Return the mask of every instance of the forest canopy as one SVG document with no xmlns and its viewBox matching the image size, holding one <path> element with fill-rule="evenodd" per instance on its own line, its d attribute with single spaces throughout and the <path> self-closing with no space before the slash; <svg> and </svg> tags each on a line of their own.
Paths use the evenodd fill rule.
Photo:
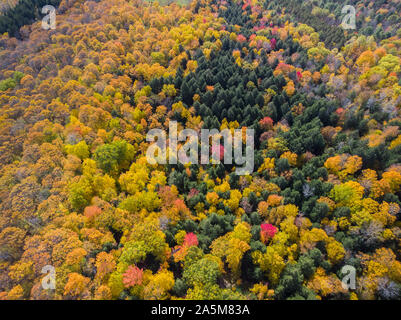
<svg viewBox="0 0 401 320">
<path fill-rule="evenodd" d="M 401 1 L 197 0 L 187 3 L 128 0 L 87 1 L 79 0 L 21 0 L 0 14 L 0 300 L 46 299 L 121 300 L 141 299 L 344 300 L 401 300 L 401 116 Z M 176 121 L 179 129 L 255 130 L 254 171 L 244 176 L 235 175 L 235 164 L 150 164 L 145 156 L 150 143 L 145 137 L 152 128 L 167 130 L 171 121 Z M 56 29 L 43 30 L 40 10 L 46 3 L 57 7 Z M 346 4 L 356 8 L 356 29 L 342 29 L 342 9 Z M 46 265 L 55 269 L 55 288 L 48 290 L 42 284 Z M 343 288 L 344 266 L 355 268 L 355 288 Z"/>
</svg>

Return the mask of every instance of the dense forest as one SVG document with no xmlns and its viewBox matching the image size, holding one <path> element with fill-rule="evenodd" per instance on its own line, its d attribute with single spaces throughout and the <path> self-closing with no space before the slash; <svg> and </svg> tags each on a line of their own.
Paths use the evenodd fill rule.
<svg viewBox="0 0 401 320">
<path fill-rule="evenodd" d="M 20 38 L 23 36 L 19 33 L 19 29 L 23 26 L 33 23 L 37 19 L 44 17 L 44 14 L 42 14 L 41 10 L 45 5 L 49 5 L 58 6 L 61 0 L 13 0 L 16 2 L 5 7 L 3 11 L 0 15 L 0 34 L 7 32 L 11 36 Z"/>
<path fill-rule="evenodd" d="M 401 1 L 267 0 L 194 0 L 190 4 L 135 0 L 21 0 L 0 17 L 0 300 L 44 299 L 251 299 L 266 300 L 299 299 L 392 300 L 401 298 L 401 32 Z M 255 129 L 254 172 L 241 176 L 235 174 L 235 164 L 150 164 L 146 157 L 148 131 L 155 128 L 168 129 L 171 121 L 177 121 L 179 131 L 189 128 L 198 132 L 202 129 Z M 57 29 L 42 30 L 40 8 L 46 3 L 57 7 Z M 344 30 L 341 26 L 343 5 L 353 5 L 356 10 L 356 30 Z M 44 266 L 54 266 L 56 289 L 43 288 Z M 343 286 L 344 265 L 356 269 L 356 286 L 348 289 Z"/>
</svg>

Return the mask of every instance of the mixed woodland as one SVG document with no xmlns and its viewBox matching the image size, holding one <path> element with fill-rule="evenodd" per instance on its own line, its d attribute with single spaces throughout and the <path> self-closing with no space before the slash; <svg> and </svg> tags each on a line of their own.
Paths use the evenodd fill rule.
<svg viewBox="0 0 401 320">
<path fill-rule="evenodd" d="M 401 29 L 401 1 L 267 0 L 195 0 L 188 4 L 148 2 L 140 0 L 50 0 L 57 9 L 56 29 L 42 30 L 40 9 L 45 1 L 21 0 L 0 15 L 0 299 L 248 299 L 271 300 L 294 299 L 375 299 L 386 300 L 401 299 Z M 177 121 L 179 129 L 255 129 L 254 172 L 244 176 L 235 175 L 235 164 L 150 164 L 146 158 L 146 133 L 155 127 L 168 130 L 170 121 Z M 356 30 L 343 30 L 341 9 L 348 3 L 356 8 Z M 48 291 L 42 287 L 43 267 L 49 265 L 56 269 L 56 288 Z M 345 289 L 342 284 L 344 265 L 356 268 L 356 289 Z"/>
</svg>

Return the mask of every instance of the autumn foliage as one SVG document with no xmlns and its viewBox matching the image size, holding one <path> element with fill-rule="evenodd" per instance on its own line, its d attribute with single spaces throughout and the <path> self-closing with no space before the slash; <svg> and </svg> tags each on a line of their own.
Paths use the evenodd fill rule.
<svg viewBox="0 0 401 320">
<path fill-rule="evenodd" d="M 42 30 L 40 20 L 0 35 L 0 300 L 42 299 L 220 299 L 401 299 L 401 116 L 401 3 L 397 1 L 358 1 L 357 31 L 352 32 L 341 29 L 334 13 L 341 11 L 342 1 L 323 1 L 327 8 L 319 8 L 316 1 L 235 1 L 195 0 L 188 4 L 114 0 L 106 1 L 60 1 L 55 30 Z M 254 171 L 241 177 L 235 174 L 236 164 L 150 164 L 145 157 L 150 144 L 145 135 L 152 129 L 168 129 L 170 121 L 178 122 L 178 129 L 255 130 Z M 56 271 L 56 290 L 42 289 L 43 267 L 53 265 Z M 344 290 L 342 283 L 342 266 L 356 268 L 356 289 Z M 227 150 L 222 142 L 210 152 L 223 160 Z"/>
</svg>

